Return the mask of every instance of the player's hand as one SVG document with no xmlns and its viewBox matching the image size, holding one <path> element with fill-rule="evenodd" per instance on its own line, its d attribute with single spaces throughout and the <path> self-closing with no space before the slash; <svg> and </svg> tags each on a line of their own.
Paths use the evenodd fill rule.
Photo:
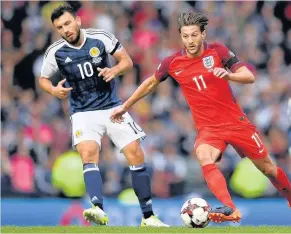
<svg viewBox="0 0 291 234">
<path fill-rule="evenodd" d="M 117 74 L 117 71 L 115 67 L 110 68 L 106 67 L 104 68 L 100 68 L 98 67 L 97 69 L 99 73 L 98 74 L 99 78 L 101 76 L 103 76 L 103 80 L 106 82 L 108 82 L 114 78 Z"/>
<path fill-rule="evenodd" d="M 67 88 L 63 87 L 63 86 L 66 81 L 66 79 L 64 79 L 60 81 L 57 86 L 53 87 L 51 93 L 54 96 L 60 99 L 64 99 L 68 97 L 69 93 L 73 88 L 71 87 Z"/>
<path fill-rule="evenodd" d="M 111 122 L 116 123 L 120 123 L 124 121 L 124 119 L 123 115 L 127 112 L 126 108 L 122 105 L 121 106 L 115 109 L 111 114 L 110 118 Z"/>
<path fill-rule="evenodd" d="M 226 80 L 230 79 L 229 78 L 229 72 L 223 68 L 216 68 L 218 67 L 214 68 L 213 72 L 214 76 L 225 79 Z"/>
</svg>

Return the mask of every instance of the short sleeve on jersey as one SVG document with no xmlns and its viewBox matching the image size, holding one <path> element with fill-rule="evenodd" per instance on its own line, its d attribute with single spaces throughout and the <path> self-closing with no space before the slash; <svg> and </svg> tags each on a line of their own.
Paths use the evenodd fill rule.
<svg viewBox="0 0 291 234">
<path fill-rule="evenodd" d="M 156 79 L 161 82 L 166 80 L 170 76 L 168 72 L 169 67 L 172 60 L 173 60 L 174 56 L 169 56 L 171 57 L 166 57 L 160 64 L 157 68 L 155 72 L 155 79 Z"/>
<path fill-rule="evenodd" d="M 234 72 L 238 69 L 243 66 L 245 66 L 245 64 L 239 60 L 235 54 L 224 45 L 220 43 L 212 43 L 210 47 L 216 50 L 217 53 L 221 60 L 223 65 L 229 69 L 230 71 Z"/>
<path fill-rule="evenodd" d="M 55 53 L 59 47 L 60 48 L 63 44 L 63 41 L 58 41 L 50 46 L 46 51 L 45 53 L 43 62 L 41 70 L 41 77 L 51 78 L 58 70 L 58 66 L 55 57 Z"/>
<path fill-rule="evenodd" d="M 52 56 L 46 58 L 44 58 L 43 63 L 41 70 L 41 77 L 44 77 L 49 78 L 53 76 L 58 70 L 58 67 L 54 57 L 52 58 L 51 58 Z"/>
<path fill-rule="evenodd" d="M 121 49 L 122 47 L 120 43 L 115 36 L 111 33 L 105 30 L 103 30 L 104 34 L 104 42 L 106 50 L 107 53 L 112 55 L 117 51 Z"/>
</svg>

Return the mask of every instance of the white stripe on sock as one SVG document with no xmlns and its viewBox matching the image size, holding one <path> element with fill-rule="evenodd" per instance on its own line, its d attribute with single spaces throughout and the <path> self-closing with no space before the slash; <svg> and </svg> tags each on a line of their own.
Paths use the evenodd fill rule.
<svg viewBox="0 0 291 234">
<path fill-rule="evenodd" d="M 99 171 L 99 168 L 97 167 L 93 168 L 88 168 L 83 171 L 83 173 L 90 171 Z"/>
<path fill-rule="evenodd" d="M 139 170 L 144 168 L 144 165 L 140 165 L 142 166 L 129 166 L 130 170 L 134 171 Z"/>
</svg>

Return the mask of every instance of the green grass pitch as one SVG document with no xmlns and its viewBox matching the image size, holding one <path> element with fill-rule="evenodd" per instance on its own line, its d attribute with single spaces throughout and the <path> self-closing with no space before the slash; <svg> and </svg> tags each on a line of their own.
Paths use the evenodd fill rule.
<svg viewBox="0 0 291 234">
<path fill-rule="evenodd" d="M 184 227 L 157 228 L 126 227 L 124 226 L 121 227 L 99 226 L 84 227 L 80 226 L 62 226 L 48 227 L 46 226 L 30 227 L 4 226 L 1 226 L 1 233 L 234 233 L 232 234 L 239 233 L 291 233 L 291 226 L 260 226 L 254 227 L 250 226 L 236 227 L 207 227 L 203 229 L 192 229 Z"/>
</svg>

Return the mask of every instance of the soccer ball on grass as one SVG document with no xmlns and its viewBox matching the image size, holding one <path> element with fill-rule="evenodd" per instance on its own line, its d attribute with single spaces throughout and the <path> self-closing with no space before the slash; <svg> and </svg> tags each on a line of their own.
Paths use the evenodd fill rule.
<svg viewBox="0 0 291 234">
<path fill-rule="evenodd" d="M 208 217 L 208 214 L 211 209 L 211 208 L 205 200 L 200 198 L 194 198 L 187 200 L 183 205 L 181 209 L 181 217 L 184 224 L 186 226 L 190 228 L 202 228 L 206 227 L 209 223 L 210 221 Z"/>
</svg>

